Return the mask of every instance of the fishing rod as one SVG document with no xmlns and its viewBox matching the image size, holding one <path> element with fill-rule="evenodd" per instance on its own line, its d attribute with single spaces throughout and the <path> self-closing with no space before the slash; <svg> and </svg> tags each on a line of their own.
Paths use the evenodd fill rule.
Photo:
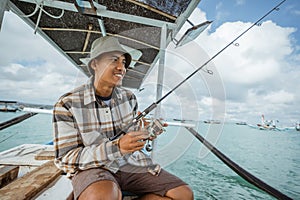
<svg viewBox="0 0 300 200">
<path fill-rule="evenodd" d="M 291 200 L 291 198 L 287 196 L 271 186 L 264 182 L 247 171 L 231 160 L 210 143 L 206 140 L 196 131 L 193 128 L 189 127 L 184 127 L 190 132 L 202 143 L 213 153 L 224 163 L 234 171 L 240 176 L 250 183 L 254 185 L 264 191 L 276 198 L 282 200 Z"/>
<path fill-rule="evenodd" d="M 156 108 L 159 103 L 172 93 L 179 87 L 193 76 L 205 66 L 213 60 L 218 56 L 231 45 L 246 33 L 261 21 L 271 13 L 276 10 L 279 10 L 279 7 L 287 0 L 282 1 L 254 23 L 248 28 L 229 43 L 223 48 L 214 55 L 192 73 L 179 83 L 171 90 L 158 100 L 149 106 L 142 112 L 133 119 L 131 123 L 128 124 L 123 127 L 123 130 L 118 133 L 114 136 L 110 138 L 111 141 L 116 139 L 122 135 L 126 134 L 126 133 L 132 125 L 135 125 L 140 119 L 144 117 L 154 109 Z"/>
</svg>

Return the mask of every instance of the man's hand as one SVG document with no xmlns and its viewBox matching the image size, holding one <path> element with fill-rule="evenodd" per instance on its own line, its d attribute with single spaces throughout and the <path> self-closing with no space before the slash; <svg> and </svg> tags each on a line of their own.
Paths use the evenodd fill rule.
<svg viewBox="0 0 300 200">
<path fill-rule="evenodd" d="M 136 131 L 132 132 L 129 132 L 119 139 L 119 146 L 120 150 L 123 155 L 126 154 L 136 151 L 141 150 L 144 146 L 146 142 L 146 140 L 149 136 L 147 131 Z"/>
</svg>

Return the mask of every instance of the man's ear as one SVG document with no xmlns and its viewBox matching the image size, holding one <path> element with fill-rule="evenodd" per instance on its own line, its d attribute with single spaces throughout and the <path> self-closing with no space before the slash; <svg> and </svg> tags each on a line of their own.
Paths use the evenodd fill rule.
<svg viewBox="0 0 300 200">
<path fill-rule="evenodd" d="M 94 71 L 96 68 L 96 60 L 94 58 L 91 62 L 90 66 Z"/>
</svg>

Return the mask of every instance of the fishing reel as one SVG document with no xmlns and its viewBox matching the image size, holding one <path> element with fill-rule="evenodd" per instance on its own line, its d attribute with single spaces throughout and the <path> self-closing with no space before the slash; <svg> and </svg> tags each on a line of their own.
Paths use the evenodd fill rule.
<svg viewBox="0 0 300 200">
<path fill-rule="evenodd" d="M 141 120 L 141 126 L 144 130 L 145 128 L 149 134 L 149 138 L 155 138 L 164 131 L 165 131 L 162 120 L 156 119 L 149 119 L 151 120 L 149 125 L 146 127 L 144 127 L 144 122 L 145 121 Z M 149 152 L 150 152 L 154 149 L 153 148 L 150 142 L 150 139 L 147 139 L 147 143 L 145 147 L 145 149 Z"/>
<path fill-rule="evenodd" d="M 153 149 L 152 145 L 150 144 L 150 140 L 147 140 L 147 145 L 146 143 L 145 149 L 149 152 L 151 152 Z"/>
</svg>

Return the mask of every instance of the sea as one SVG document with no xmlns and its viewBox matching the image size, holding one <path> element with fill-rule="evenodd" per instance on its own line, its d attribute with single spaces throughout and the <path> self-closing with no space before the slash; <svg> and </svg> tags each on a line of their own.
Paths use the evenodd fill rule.
<svg viewBox="0 0 300 200">
<path fill-rule="evenodd" d="M 281 131 L 261 130 L 245 125 L 236 125 L 235 123 L 213 124 L 207 124 L 201 122 L 189 122 L 194 128 L 216 148 L 234 162 L 253 175 L 293 199 L 300 199 L 300 132 L 292 129 Z M 253 199 L 275 199 L 275 198 L 246 181 L 232 170 L 211 152 L 185 128 L 178 126 L 170 126 L 166 127 L 166 131 L 159 136 L 156 142 L 152 144 L 155 150 L 153 153 L 154 160 L 162 165 L 165 169 L 181 178 L 190 185 L 197 200 L 208 199 L 245 199 L 249 200 Z M 38 114 L 27 119 L 22 122 L 0 131 L 0 151 L 6 150 L 15 146 L 27 143 L 45 144 L 52 140 L 52 116 L 47 114 Z M 25 113 L 19 112 L 14 113 L 0 113 L 0 123 Z"/>
</svg>

